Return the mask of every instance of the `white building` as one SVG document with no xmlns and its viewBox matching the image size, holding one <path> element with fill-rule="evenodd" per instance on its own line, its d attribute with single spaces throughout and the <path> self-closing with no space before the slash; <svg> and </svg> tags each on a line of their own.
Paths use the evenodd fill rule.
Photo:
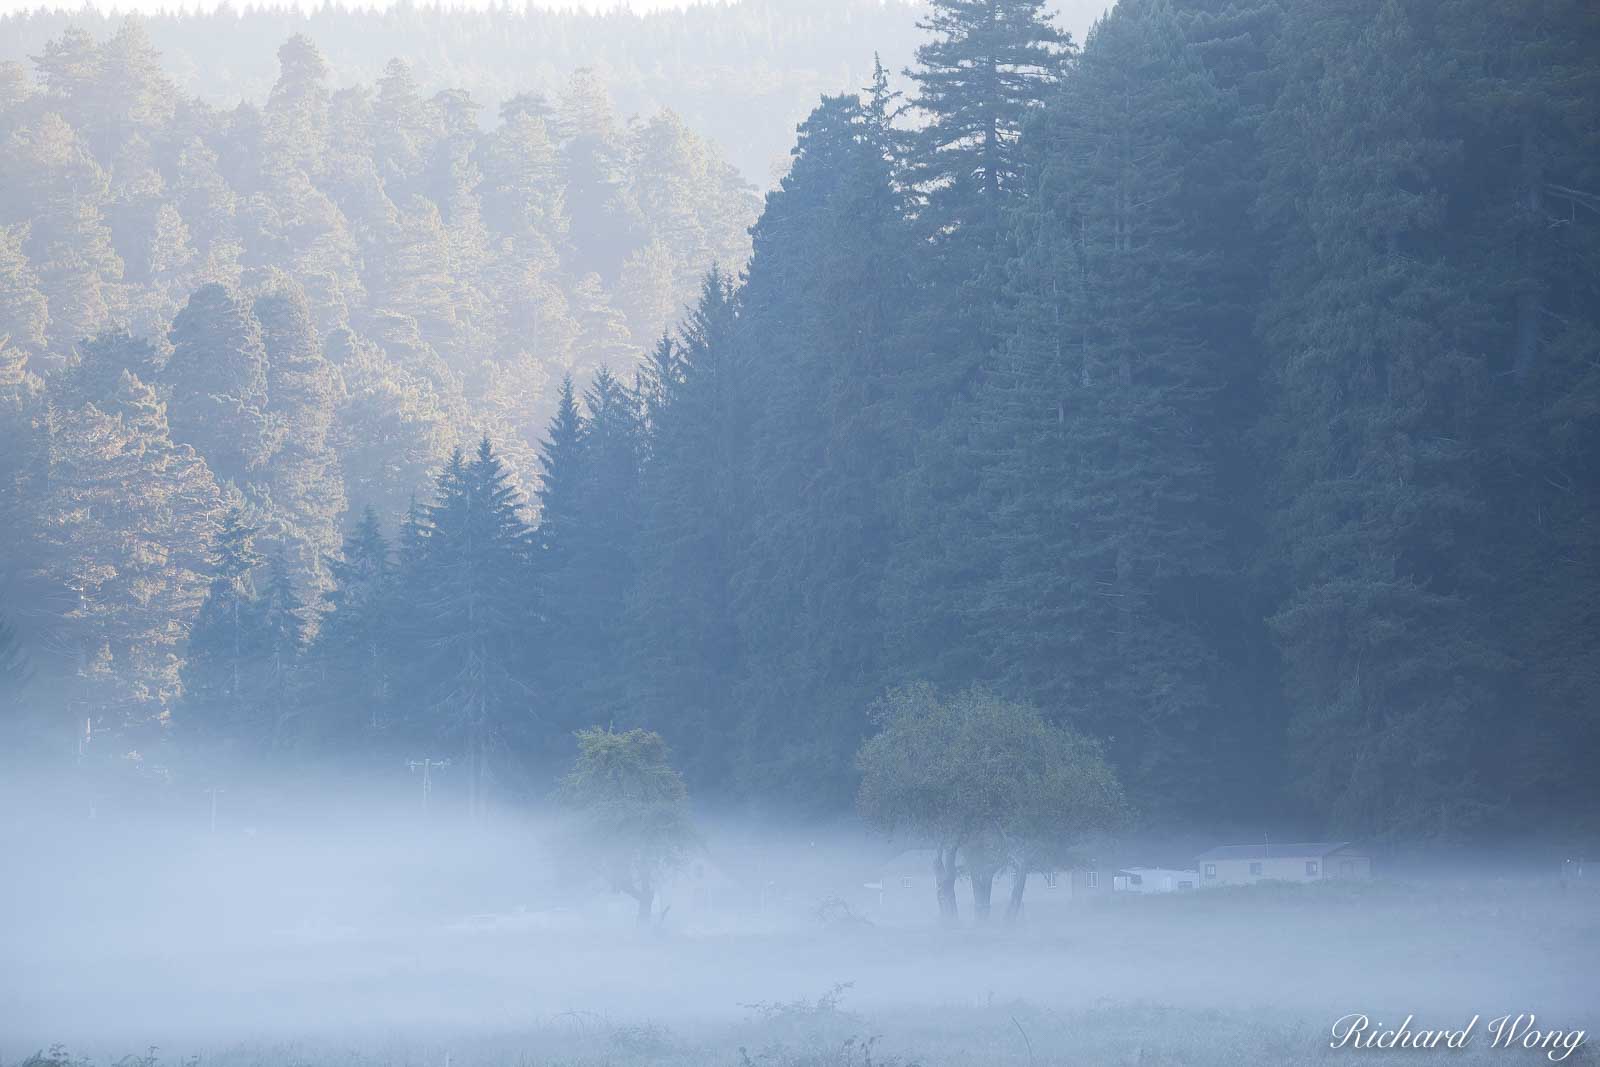
<svg viewBox="0 0 1600 1067">
<path fill-rule="evenodd" d="M 1258 844 L 1220 846 L 1197 856 L 1197 865 L 1203 886 L 1250 884 L 1270 880 L 1294 882 L 1308 882 L 1328 880 L 1362 880 L 1371 878 L 1371 857 L 1348 842 L 1275 843 L 1265 841 Z"/>
<path fill-rule="evenodd" d="M 1131 867 L 1117 870 L 1113 876 L 1113 891 L 1151 894 L 1186 891 L 1195 889 L 1199 883 L 1199 874 L 1197 870 L 1178 869 L 1154 867 Z"/>
</svg>

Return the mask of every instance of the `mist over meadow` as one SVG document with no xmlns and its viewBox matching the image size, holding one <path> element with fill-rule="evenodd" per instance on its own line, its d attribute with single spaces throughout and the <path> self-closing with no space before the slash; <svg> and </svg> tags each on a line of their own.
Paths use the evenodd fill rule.
<svg viewBox="0 0 1600 1067">
<path fill-rule="evenodd" d="M 1600 815 L 1600 13 L 1583 1 L 1122 0 L 1101 14 L 1025 0 L 747 2 L 648 13 L 268 10 L 139 16 L 39 11 L 0 18 L 0 1064 L 798 1064 L 1295 1063 L 1330 1059 L 1591 1062 Z"/>
</svg>

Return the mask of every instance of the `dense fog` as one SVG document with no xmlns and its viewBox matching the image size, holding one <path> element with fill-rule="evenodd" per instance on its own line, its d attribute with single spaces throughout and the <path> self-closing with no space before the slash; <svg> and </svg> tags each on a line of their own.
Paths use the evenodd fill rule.
<svg viewBox="0 0 1600 1067">
<path fill-rule="evenodd" d="M 1020 924 L 973 925 L 963 885 L 959 929 L 938 928 L 929 880 L 922 909 L 889 914 L 870 888 L 898 846 L 846 826 L 804 829 L 703 817 L 704 843 L 692 862 L 717 867 L 709 901 L 680 891 L 650 927 L 636 927 L 631 906 L 581 874 L 561 848 L 558 818 L 545 811 L 499 813 L 470 824 L 446 808 L 423 816 L 414 790 L 372 797 L 305 783 L 279 799 L 273 820 L 250 826 L 221 794 L 213 832 L 207 795 L 185 796 L 173 811 L 88 819 L 45 785 L 23 794 L 7 787 L 6 877 L 1 899 L 7 962 L 0 984 L 0 1059 L 8 1063 L 59 1040 L 75 1053 L 116 1056 L 157 1046 L 170 1062 L 201 1054 L 207 1062 L 276 1062 L 266 1050 L 298 1049 L 294 1062 L 338 1062 L 356 1048 L 380 1062 L 503 1062 L 600 1050 L 610 1062 L 738 1062 L 737 1047 L 783 1046 L 789 1062 L 826 1062 L 850 1036 L 880 1036 L 879 1053 L 930 1063 L 1076 1062 L 1075 1050 L 1182 1057 L 1182 1062 L 1281 1062 L 1314 1057 L 1335 1019 L 1357 1011 L 1391 1024 L 1458 1028 L 1481 1014 L 1474 1050 L 1487 1052 L 1487 1024 L 1505 1012 L 1537 1011 L 1541 1026 L 1580 1028 L 1590 1019 L 1595 897 L 1526 858 L 1481 854 L 1336 892 L 1217 890 L 1105 899 L 1060 912 L 1039 900 Z M 1148 846 L 1181 855 L 1182 840 Z"/>
</svg>

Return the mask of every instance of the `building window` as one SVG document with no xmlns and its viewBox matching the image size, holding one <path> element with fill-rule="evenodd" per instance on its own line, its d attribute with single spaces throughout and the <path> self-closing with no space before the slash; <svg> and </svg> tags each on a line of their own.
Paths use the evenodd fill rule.
<svg viewBox="0 0 1600 1067">
<path fill-rule="evenodd" d="M 1134 886 L 1142 886 L 1143 882 L 1142 875 L 1138 874 L 1132 874 L 1128 876 L 1130 884 Z"/>
<path fill-rule="evenodd" d="M 1051 871 L 1043 873 L 1043 879 L 1045 887 L 1053 889 L 1057 887 L 1057 872 Z"/>
<path fill-rule="evenodd" d="M 1204 877 L 1208 879 L 1212 879 L 1216 878 L 1216 865 L 1213 863 L 1204 864 Z"/>
<path fill-rule="evenodd" d="M 1305 868 L 1307 876 L 1312 877 L 1318 876 L 1319 872 L 1319 865 L 1318 861 L 1313 860 L 1305 862 Z"/>
<path fill-rule="evenodd" d="M 1339 868 L 1341 875 L 1350 876 L 1354 874 L 1355 868 L 1354 862 L 1350 860 L 1341 860 Z"/>
<path fill-rule="evenodd" d="M 1249 865 L 1249 873 L 1253 876 L 1260 876 L 1262 873 L 1262 862 L 1251 862 Z"/>
<path fill-rule="evenodd" d="M 903 877 L 900 881 L 901 889 L 909 890 L 913 888 L 913 879 L 910 877 Z"/>
<path fill-rule="evenodd" d="M 1099 882 L 1098 871 L 1087 871 L 1085 877 L 1085 883 L 1087 888 L 1092 889 L 1098 888 Z"/>
</svg>

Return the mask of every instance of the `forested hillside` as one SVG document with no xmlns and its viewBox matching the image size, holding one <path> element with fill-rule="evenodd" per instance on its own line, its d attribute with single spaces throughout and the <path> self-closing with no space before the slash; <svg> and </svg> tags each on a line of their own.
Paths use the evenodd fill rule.
<svg viewBox="0 0 1600 1067">
<path fill-rule="evenodd" d="M 608 367 L 622 376 L 695 297 L 710 264 L 744 262 L 755 195 L 707 143 L 670 112 L 624 121 L 591 71 L 577 71 L 555 99 L 520 93 L 487 122 L 467 92 L 420 94 L 408 64 L 394 60 L 375 85 L 330 91 L 331 74 L 314 43 L 295 35 L 278 48 L 280 75 L 267 98 L 224 111 L 177 92 L 136 21 L 102 45 L 75 29 L 46 44 L 30 72 L 8 64 L 0 78 L 0 347 L 5 395 L 3 599 L 45 682 L 67 674 L 84 680 L 82 719 L 105 713 L 113 724 L 164 716 L 179 692 L 187 635 L 213 573 L 215 529 L 226 509 L 239 506 L 281 559 L 285 580 L 312 604 L 328 589 L 345 519 L 369 508 L 392 528 L 456 446 L 492 434 L 525 491 L 537 483 L 533 445 L 555 405 L 560 379 Z"/>
<path fill-rule="evenodd" d="M 381 11 L 369 6 L 224 5 L 221 9 L 133 17 L 168 60 L 171 75 L 184 93 L 224 107 L 265 98 L 279 72 L 260 44 L 303 34 L 315 41 L 332 69 L 333 87 L 375 83 L 392 57 L 404 56 L 424 94 L 452 87 L 469 90 L 490 114 L 518 93 L 534 91 L 556 96 L 576 67 L 596 70 L 622 114 L 650 114 L 668 107 L 721 148 L 749 180 L 765 185 L 782 165 L 795 126 L 821 94 L 864 83 L 877 49 L 897 68 L 909 60 L 919 34 L 914 25 L 920 6 L 900 0 L 748 0 L 632 13 L 624 4 L 593 13 L 578 6 L 490 5 L 484 10 L 400 3 Z M 72 26 L 108 40 L 130 19 L 86 9 L 21 11 L 0 18 L 0 59 L 24 63 Z"/>
<path fill-rule="evenodd" d="M 8 616 L 74 711 L 31 728 L 64 739 L 86 714 L 191 777 L 250 766 L 373 765 L 425 750 L 463 759 L 475 803 L 541 793 L 583 726 L 646 726 L 665 737 L 694 794 L 822 815 L 849 805 L 873 700 L 898 685 L 985 686 L 1099 740 L 1147 824 L 1277 820 L 1380 840 L 1456 840 L 1518 826 L 1595 834 L 1600 716 L 1600 10 L 1583 1 L 1123 0 L 1080 44 L 1057 30 L 1035 0 L 936 0 L 903 98 L 882 69 L 859 95 L 825 96 L 799 130 L 789 168 L 742 245 L 743 187 L 670 116 L 617 132 L 588 78 L 552 105 L 524 97 L 485 135 L 460 94 L 420 101 L 400 66 L 369 92 L 327 93 L 315 53 L 293 40 L 269 101 L 225 115 L 173 98 L 132 44 L 98 52 L 69 35 L 40 61 L 43 89 L 6 105 L 5 425 Z M 636 366 L 629 365 L 694 278 L 699 302 Z M 546 378 L 567 371 L 532 458 L 524 453 Z"/>
</svg>

